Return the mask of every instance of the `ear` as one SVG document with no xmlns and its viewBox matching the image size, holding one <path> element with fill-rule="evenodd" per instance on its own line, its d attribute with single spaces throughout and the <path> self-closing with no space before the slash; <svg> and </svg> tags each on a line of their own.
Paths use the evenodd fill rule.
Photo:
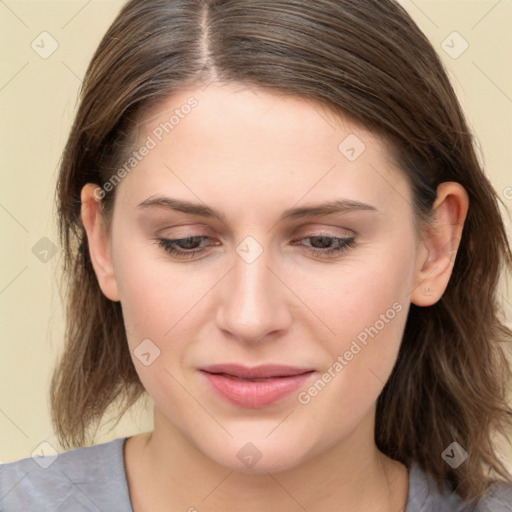
<svg viewBox="0 0 512 512">
<path fill-rule="evenodd" d="M 469 197 L 463 186 L 455 182 L 445 182 L 438 185 L 436 201 L 433 206 L 434 216 L 433 223 L 427 227 L 423 234 L 418 255 L 414 287 L 411 293 L 411 302 L 418 306 L 430 306 L 439 300 L 447 287 L 453 268 L 457 251 L 460 243 L 464 223 L 469 206 Z"/>
<path fill-rule="evenodd" d="M 96 184 L 88 183 L 81 189 L 81 220 L 86 232 L 91 262 L 98 280 L 99 286 L 106 297 L 113 301 L 120 301 L 112 261 L 109 237 L 103 221 L 101 209 L 100 189 Z"/>
</svg>

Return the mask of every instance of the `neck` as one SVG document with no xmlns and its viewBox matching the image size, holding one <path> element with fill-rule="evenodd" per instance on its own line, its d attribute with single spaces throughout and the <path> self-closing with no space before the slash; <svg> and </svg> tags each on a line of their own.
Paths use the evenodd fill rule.
<svg viewBox="0 0 512 512">
<path fill-rule="evenodd" d="M 216 463 L 194 447 L 186 438 L 155 409 L 155 427 L 153 432 L 142 435 L 131 449 L 132 470 L 127 472 L 134 511 L 174 509 L 200 512 L 204 509 L 213 512 L 239 511 L 250 512 L 284 512 L 297 510 L 351 512 L 383 512 L 405 509 L 408 489 L 408 475 L 406 467 L 383 455 L 375 446 L 373 432 L 374 426 L 373 417 L 369 416 L 345 439 L 322 453 L 302 462 L 290 469 L 277 472 L 245 473 L 232 470 Z"/>
</svg>

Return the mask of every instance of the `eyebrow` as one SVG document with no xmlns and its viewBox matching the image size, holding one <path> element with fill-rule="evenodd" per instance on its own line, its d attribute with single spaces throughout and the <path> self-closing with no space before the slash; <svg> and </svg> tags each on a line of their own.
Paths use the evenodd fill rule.
<svg viewBox="0 0 512 512">
<path fill-rule="evenodd" d="M 359 201 L 344 199 L 340 199 L 332 201 L 309 206 L 297 207 L 286 209 L 280 216 L 279 221 L 320 216 L 355 211 L 373 211 L 378 212 L 376 207 Z M 169 197 L 157 196 L 152 196 L 140 203 L 137 207 L 142 209 L 151 208 L 157 208 L 181 212 L 188 214 L 217 219 L 224 223 L 226 219 L 224 214 L 204 204 L 190 202 Z"/>
</svg>

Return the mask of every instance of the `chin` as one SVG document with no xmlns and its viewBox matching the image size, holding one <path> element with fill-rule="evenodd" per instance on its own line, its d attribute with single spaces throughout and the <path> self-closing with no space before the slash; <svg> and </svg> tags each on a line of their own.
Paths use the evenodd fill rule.
<svg viewBox="0 0 512 512">
<path fill-rule="evenodd" d="M 240 473 L 251 474 L 258 474 L 275 473 L 292 469 L 308 458 L 303 444 L 298 441 L 295 444 L 293 441 L 285 444 L 281 442 L 270 442 L 262 436 L 253 442 L 249 441 L 242 442 L 232 439 L 228 444 L 223 446 L 220 443 L 216 446 L 222 446 L 222 450 L 212 450 L 212 445 L 204 446 L 203 454 L 209 458 L 214 462 L 229 469 Z"/>
</svg>

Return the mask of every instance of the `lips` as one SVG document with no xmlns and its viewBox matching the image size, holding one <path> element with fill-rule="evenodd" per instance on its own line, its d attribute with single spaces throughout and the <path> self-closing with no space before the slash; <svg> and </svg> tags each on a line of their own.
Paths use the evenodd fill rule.
<svg viewBox="0 0 512 512">
<path fill-rule="evenodd" d="M 315 371 L 310 368 L 293 367 L 284 365 L 263 365 L 251 368 L 236 364 L 218 364 L 199 368 L 200 372 L 204 377 L 213 391 L 218 395 L 235 405 L 247 408 L 261 408 L 275 403 L 287 396 L 306 382 Z"/>
</svg>

